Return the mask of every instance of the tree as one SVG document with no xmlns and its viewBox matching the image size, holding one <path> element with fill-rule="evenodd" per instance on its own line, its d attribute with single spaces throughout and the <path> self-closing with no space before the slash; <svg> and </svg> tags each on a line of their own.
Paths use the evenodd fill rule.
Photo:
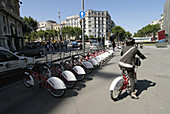
<svg viewBox="0 0 170 114">
<path fill-rule="evenodd" d="M 116 37 L 117 41 L 120 41 L 121 39 L 121 41 L 125 39 L 125 35 L 126 31 L 120 26 L 114 26 L 116 27 L 112 28 L 112 32 Z"/>
<path fill-rule="evenodd" d="M 128 38 L 132 36 L 132 34 L 128 31 L 125 32 L 125 37 L 129 37 Z"/>
<path fill-rule="evenodd" d="M 27 17 L 24 17 L 24 21 L 23 26 L 22 25 L 24 37 L 28 38 L 28 41 L 30 39 L 31 35 L 30 35 L 32 31 L 36 31 L 37 27 L 37 23 L 39 23 L 31 17 L 29 15 L 28 19 Z"/>
<path fill-rule="evenodd" d="M 74 27 L 73 29 L 75 38 L 76 40 L 80 39 L 79 36 L 82 35 L 82 29 L 78 27 Z"/>
<path fill-rule="evenodd" d="M 84 36 L 85 40 L 88 40 L 88 35 L 86 35 Z"/>
<path fill-rule="evenodd" d="M 43 42 L 43 38 L 45 37 L 45 31 L 43 30 L 39 30 L 41 31 L 37 31 L 37 36 L 39 39 L 40 37 Z"/>
<path fill-rule="evenodd" d="M 94 36 L 92 35 L 90 35 L 89 38 L 94 38 Z"/>
<path fill-rule="evenodd" d="M 154 39 L 156 34 L 160 29 L 160 24 L 152 25 L 148 24 L 150 25 L 148 25 L 137 31 L 138 32 L 133 34 L 135 35 L 132 37 L 149 37 L 147 36 L 152 37 L 152 35 Z"/>
<path fill-rule="evenodd" d="M 70 37 L 73 37 L 74 35 L 73 27 L 70 27 L 66 26 L 68 27 L 63 27 L 62 30 L 62 36 L 65 37 L 65 40 L 67 35 L 70 40 Z"/>
</svg>

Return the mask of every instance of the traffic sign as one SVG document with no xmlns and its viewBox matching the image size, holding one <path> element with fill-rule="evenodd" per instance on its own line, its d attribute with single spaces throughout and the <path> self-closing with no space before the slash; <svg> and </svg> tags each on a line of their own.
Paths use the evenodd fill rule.
<svg viewBox="0 0 170 114">
<path fill-rule="evenodd" d="M 85 11 L 81 11 L 79 14 L 80 19 L 81 18 L 84 18 L 85 16 Z"/>
</svg>

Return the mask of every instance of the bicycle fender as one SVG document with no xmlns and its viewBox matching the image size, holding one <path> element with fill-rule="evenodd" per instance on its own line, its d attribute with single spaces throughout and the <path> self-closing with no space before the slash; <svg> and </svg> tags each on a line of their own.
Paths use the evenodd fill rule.
<svg viewBox="0 0 170 114">
<path fill-rule="evenodd" d="M 82 63 L 84 67 L 88 68 L 86 69 L 93 68 L 94 68 L 91 62 L 85 61 L 87 62 L 84 62 Z"/>
<path fill-rule="evenodd" d="M 102 61 L 98 58 L 100 57 L 95 57 L 94 59 L 99 63 Z"/>
<path fill-rule="evenodd" d="M 94 66 L 96 66 L 98 65 L 98 63 L 94 58 L 89 60 Z"/>
<path fill-rule="evenodd" d="M 34 85 L 34 80 L 32 76 L 27 72 L 24 72 L 24 74 L 29 76 L 30 80 L 27 80 L 27 84 L 28 82 L 29 84 L 34 86 L 35 84 Z"/>
<path fill-rule="evenodd" d="M 110 91 L 122 89 L 121 88 L 124 82 L 124 80 L 122 76 L 115 78 L 111 84 L 110 89 Z"/>
<path fill-rule="evenodd" d="M 50 85 L 51 86 L 55 89 L 66 89 L 66 87 L 63 81 L 60 79 L 56 77 L 50 77 L 47 81 Z"/>
<path fill-rule="evenodd" d="M 74 66 L 73 69 L 78 75 L 86 74 L 84 69 L 80 66 Z"/>
<path fill-rule="evenodd" d="M 68 81 L 77 81 L 76 77 L 75 76 L 71 71 L 66 70 L 64 71 L 63 71 L 61 75 L 65 77 L 64 78 Z"/>
</svg>

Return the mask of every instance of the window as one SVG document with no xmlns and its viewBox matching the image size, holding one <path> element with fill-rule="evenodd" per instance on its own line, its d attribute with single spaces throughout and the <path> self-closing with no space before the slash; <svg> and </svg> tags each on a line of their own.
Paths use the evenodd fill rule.
<svg viewBox="0 0 170 114">
<path fill-rule="evenodd" d="M 92 30 L 89 30 L 90 33 Z"/>
<path fill-rule="evenodd" d="M 7 33 L 7 30 L 5 25 L 4 28 L 4 33 Z"/>
<path fill-rule="evenodd" d="M 7 51 L 1 50 L 0 51 L 0 62 L 3 62 L 15 60 L 19 60 L 19 58 Z"/>
<path fill-rule="evenodd" d="M 91 25 L 88 26 L 91 27 Z"/>
<path fill-rule="evenodd" d="M 3 23 L 7 22 L 5 20 L 5 16 L 3 16 Z"/>
</svg>

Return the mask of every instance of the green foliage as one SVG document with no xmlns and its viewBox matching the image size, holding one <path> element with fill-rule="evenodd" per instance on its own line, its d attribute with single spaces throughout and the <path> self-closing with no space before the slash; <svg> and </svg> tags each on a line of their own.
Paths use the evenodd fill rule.
<svg viewBox="0 0 170 114">
<path fill-rule="evenodd" d="M 132 34 L 128 31 L 125 32 L 125 37 L 129 37 L 128 38 L 132 36 Z"/>
<path fill-rule="evenodd" d="M 66 26 L 68 27 L 63 27 L 62 30 L 62 36 L 66 38 L 67 35 L 70 40 L 70 37 L 74 37 L 74 35 L 76 39 L 79 39 L 79 37 L 82 33 L 82 29 L 78 27 L 70 27 Z"/>
<path fill-rule="evenodd" d="M 77 39 L 75 40 L 80 39 L 79 36 L 82 35 L 82 29 L 78 27 L 74 27 L 73 29 L 75 38 Z"/>
<path fill-rule="evenodd" d="M 67 27 L 63 27 L 61 31 L 62 31 L 62 36 L 66 37 L 66 34 L 69 38 L 74 35 L 73 27 L 71 27 L 65 26 Z"/>
<path fill-rule="evenodd" d="M 86 35 L 84 36 L 85 40 L 88 40 L 88 35 Z"/>
<path fill-rule="evenodd" d="M 160 26 L 160 24 L 152 25 L 148 24 L 150 25 L 148 25 L 137 31 L 138 32 L 133 34 L 135 35 L 132 37 L 147 37 L 147 36 L 151 37 L 153 34 L 153 38 L 155 38 L 156 33 L 161 29 Z"/>
<path fill-rule="evenodd" d="M 35 34 L 37 33 L 32 33 L 32 31 L 36 31 L 37 27 L 37 23 L 39 23 L 31 17 L 29 15 L 28 19 L 27 17 L 24 17 L 24 22 L 22 28 L 24 36 L 25 37 L 30 41 L 30 40 L 34 40 L 33 36 L 37 36 Z"/>
<path fill-rule="evenodd" d="M 112 33 L 117 37 L 115 38 L 119 41 L 120 39 L 120 41 L 124 40 L 126 36 L 126 32 L 125 29 L 124 29 L 120 26 L 114 26 L 116 27 L 112 28 Z M 129 31 L 128 35 L 130 33 Z"/>
<path fill-rule="evenodd" d="M 90 35 L 89 38 L 94 38 L 94 36 L 92 35 Z"/>
<path fill-rule="evenodd" d="M 31 31 L 35 31 L 37 28 L 37 24 L 38 24 L 37 20 L 34 20 L 33 18 L 29 16 L 28 19 L 25 15 L 24 20 L 23 29 L 23 33 L 31 33 Z"/>
</svg>

